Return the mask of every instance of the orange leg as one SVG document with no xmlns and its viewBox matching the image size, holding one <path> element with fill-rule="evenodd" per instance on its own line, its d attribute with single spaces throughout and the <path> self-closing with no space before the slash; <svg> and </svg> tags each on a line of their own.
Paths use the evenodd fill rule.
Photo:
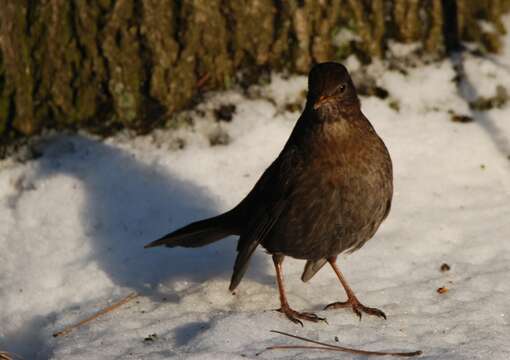
<svg viewBox="0 0 510 360">
<path fill-rule="evenodd" d="M 386 319 L 384 312 L 376 308 L 367 307 L 360 303 L 353 291 L 348 284 L 346 280 L 340 270 L 336 264 L 336 257 L 328 258 L 328 261 L 335 272 L 345 291 L 348 297 L 347 301 L 343 302 L 335 302 L 330 304 L 325 307 L 325 310 L 332 309 L 336 309 L 340 308 L 351 307 L 354 312 L 361 320 L 362 312 L 380 317 Z"/>
<path fill-rule="evenodd" d="M 284 257 L 283 255 L 273 255 L 273 261 L 275 266 L 277 283 L 280 297 L 281 307 L 277 311 L 284 313 L 288 319 L 295 323 L 299 324 L 303 327 L 303 323 L 299 319 L 315 322 L 321 321 L 325 321 L 325 318 L 318 317 L 316 314 L 305 312 L 300 313 L 290 308 L 285 294 L 284 283 L 282 273 L 282 265 Z"/>
</svg>

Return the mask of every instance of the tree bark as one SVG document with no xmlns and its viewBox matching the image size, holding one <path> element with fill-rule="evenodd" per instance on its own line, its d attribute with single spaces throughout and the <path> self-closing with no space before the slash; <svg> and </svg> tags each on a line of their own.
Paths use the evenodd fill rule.
<svg viewBox="0 0 510 360">
<path fill-rule="evenodd" d="M 0 140 L 15 134 L 31 135 L 45 127 L 64 128 L 83 127 L 98 131 L 108 131 L 122 127 L 145 130 L 162 123 L 164 117 L 192 104 L 197 94 L 209 90 L 227 88 L 235 82 L 238 70 L 245 70 L 255 74 L 262 69 L 287 70 L 305 74 L 314 63 L 331 60 L 340 62 L 346 54 L 355 53 L 367 61 L 375 57 L 384 57 L 388 40 L 419 43 L 426 52 L 438 57 L 444 53 L 442 0 L 198 0 L 2 0 L 0 11 Z M 510 0 L 456 0 L 459 40 L 475 42 L 488 51 L 498 51 L 501 46 L 500 36 L 505 30 L 501 21 L 501 15 L 509 9 Z M 344 44 L 334 40 L 340 31 L 349 31 L 356 36 Z M 492 32 L 479 25 L 481 20 L 493 25 Z"/>
</svg>

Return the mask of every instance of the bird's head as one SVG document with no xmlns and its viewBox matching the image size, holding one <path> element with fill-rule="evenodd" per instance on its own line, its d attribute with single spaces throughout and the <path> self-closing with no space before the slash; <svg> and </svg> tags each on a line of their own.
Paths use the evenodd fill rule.
<svg viewBox="0 0 510 360">
<path fill-rule="evenodd" d="M 310 71 L 308 81 L 308 96 L 307 103 L 313 110 L 318 112 L 322 116 L 336 113 L 349 112 L 359 109 L 360 106 L 355 87 L 347 70 L 343 65 L 333 62 L 326 62 L 315 65 Z"/>
</svg>

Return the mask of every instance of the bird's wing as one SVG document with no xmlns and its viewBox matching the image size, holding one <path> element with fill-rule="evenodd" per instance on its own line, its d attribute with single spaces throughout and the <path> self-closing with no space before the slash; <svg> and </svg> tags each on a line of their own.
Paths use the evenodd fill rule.
<svg viewBox="0 0 510 360">
<path fill-rule="evenodd" d="M 232 291 L 238 286 L 247 269 L 248 264 L 251 257 L 256 248 L 277 221 L 285 206 L 285 202 L 281 201 L 273 209 L 272 213 L 267 213 L 265 217 L 260 219 L 260 221 L 257 226 L 249 231 L 239 239 L 238 254 L 236 259 L 229 289 Z"/>
<path fill-rule="evenodd" d="M 306 262 L 303 273 L 301 278 L 303 282 L 307 282 L 327 263 L 327 259 L 321 259 L 319 260 L 310 260 Z"/>
<path fill-rule="evenodd" d="M 294 178 L 293 172 L 299 171 L 299 161 L 297 151 L 291 148 L 286 148 L 265 172 L 251 191 L 242 202 L 238 205 L 238 209 L 233 209 L 244 219 L 245 227 L 242 232 L 237 247 L 238 254 L 236 259 L 229 289 L 232 291 L 237 287 L 246 271 L 250 258 L 256 248 L 269 232 L 274 225 L 279 219 L 288 203 L 287 198 L 293 187 L 292 179 Z"/>
</svg>

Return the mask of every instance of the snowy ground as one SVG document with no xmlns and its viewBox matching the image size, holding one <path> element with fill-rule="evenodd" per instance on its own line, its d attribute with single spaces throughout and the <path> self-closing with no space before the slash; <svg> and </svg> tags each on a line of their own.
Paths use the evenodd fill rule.
<svg viewBox="0 0 510 360">
<path fill-rule="evenodd" d="M 291 323 L 280 314 L 269 310 L 279 306 L 271 259 L 261 250 L 253 259 L 247 276 L 233 296 L 227 289 L 235 253 L 235 239 L 231 238 L 202 249 L 142 249 L 145 243 L 181 225 L 228 209 L 243 197 L 284 144 L 299 113 L 286 111 L 285 104 L 299 101 L 307 80 L 300 76 L 285 80 L 275 75 L 271 84 L 260 89 L 261 97 L 248 97 L 232 92 L 214 95 L 200 107 L 207 119 L 220 104 L 236 103 L 233 121 L 214 124 L 195 113 L 195 128 L 172 133 L 161 131 L 135 139 L 120 136 L 104 142 L 85 136 L 55 136 L 38 145 L 42 157 L 22 164 L 11 159 L 0 163 L 0 349 L 18 353 L 25 359 L 222 359 L 365 358 L 359 356 L 312 351 L 276 351 L 255 355 L 269 345 L 298 342 L 269 332 L 272 328 L 340 345 L 376 350 L 423 350 L 422 359 L 510 359 L 510 105 L 483 112 L 472 112 L 466 102 L 481 96 L 494 96 L 497 85 L 510 85 L 510 39 L 505 54 L 489 58 L 466 57 L 464 65 L 468 80 L 458 93 L 451 63 L 447 61 L 401 72 L 384 70 L 377 79 L 390 93 L 389 99 L 362 98 L 362 108 L 388 146 L 395 166 L 395 199 L 390 216 L 373 239 L 358 252 L 340 259 L 341 267 L 363 303 L 385 310 L 388 320 L 365 316 L 361 323 L 350 310 L 320 311 L 325 304 L 345 297 L 331 270 L 325 267 L 308 285 L 299 280 L 303 262 L 287 259 L 285 269 L 289 299 L 293 308 L 319 312 L 330 324 L 305 323 L 304 329 Z M 133 291 L 141 295 L 119 309 L 63 337 L 53 338 L 51 334 L 88 316 Z M 232 138 L 228 145 L 209 146 L 209 138 L 224 131 Z M 451 112 L 474 117 L 474 123 L 451 122 Z M 449 263 L 450 271 L 440 272 L 441 263 Z M 441 295 L 436 290 L 441 286 L 449 289 Z M 184 149 L 175 149 L 175 143 L 185 144 Z"/>
</svg>

